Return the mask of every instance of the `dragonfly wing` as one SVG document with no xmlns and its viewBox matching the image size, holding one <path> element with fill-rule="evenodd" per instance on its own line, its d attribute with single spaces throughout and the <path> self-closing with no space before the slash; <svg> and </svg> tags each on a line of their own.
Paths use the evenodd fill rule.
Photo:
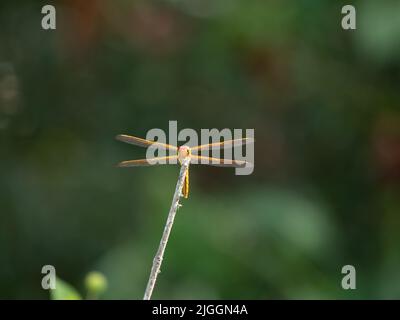
<svg viewBox="0 0 400 320">
<path fill-rule="evenodd" d="M 242 168 L 249 164 L 248 162 L 240 160 L 233 160 L 216 158 L 193 155 L 192 154 L 191 158 L 196 161 L 191 161 L 191 164 L 202 164 L 214 166 L 225 167 L 229 167 Z"/>
<path fill-rule="evenodd" d="M 148 166 L 166 164 L 176 164 L 177 162 L 178 156 L 169 156 L 167 157 L 160 157 L 145 159 L 133 160 L 123 161 L 121 162 L 116 166 L 121 167 L 125 167 L 144 166 Z"/>
<path fill-rule="evenodd" d="M 116 136 L 116 139 L 123 142 L 143 147 L 147 147 L 152 145 L 157 147 L 161 147 L 167 149 L 177 150 L 179 149 L 175 146 L 155 141 L 149 140 L 144 139 L 132 136 L 120 134 Z"/>
<path fill-rule="evenodd" d="M 195 152 L 201 150 L 226 149 L 224 148 L 227 148 L 236 147 L 251 143 L 255 143 L 253 138 L 239 138 L 241 139 L 237 139 L 220 142 L 213 143 L 196 146 L 191 148 L 191 150 Z"/>
</svg>

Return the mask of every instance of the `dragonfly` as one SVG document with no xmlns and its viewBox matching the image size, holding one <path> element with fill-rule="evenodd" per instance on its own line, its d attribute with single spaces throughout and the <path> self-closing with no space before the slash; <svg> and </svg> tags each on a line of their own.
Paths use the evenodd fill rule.
<svg viewBox="0 0 400 320">
<path fill-rule="evenodd" d="M 213 166 L 224 167 L 242 168 L 250 164 L 249 162 L 241 160 L 224 159 L 198 155 L 197 153 L 206 150 L 224 149 L 234 147 L 238 147 L 248 143 L 254 143 L 254 138 L 243 138 L 224 141 L 200 145 L 192 147 L 185 145 L 179 147 L 172 145 L 128 135 L 121 134 L 116 136 L 117 140 L 130 144 L 142 147 L 153 147 L 166 149 L 176 153 L 174 155 L 144 159 L 131 160 L 123 161 L 117 164 L 118 167 L 150 166 L 160 164 L 182 164 L 184 160 L 189 158 L 191 164 L 204 164 Z M 189 168 L 186 173 L 182 192 L 183 198 L 188 198 L 189 192 Z"/>
</svg>

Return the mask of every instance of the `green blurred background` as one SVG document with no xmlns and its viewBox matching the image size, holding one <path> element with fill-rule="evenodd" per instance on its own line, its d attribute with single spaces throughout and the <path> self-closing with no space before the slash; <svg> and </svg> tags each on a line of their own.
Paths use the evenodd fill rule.
<svg viewBox="0 0 400 320">
<path fill-rule="evenodd" d="M 141 299 L 169 209 L 179 170 L 177 166 L 119 169 L 114 166 L 119 161 L 144 157 L 146 150 L 114 141 L 114 135 L 122 133 L 144 137 L 150 128 L 168 129 L 168 120 L 178 120 L 178 129 L 225 128 L 255 128 L 255 171 L 250 176 L 235 176 L 233 169 L 197 166 L 191 170 L 191 195 L 178 213 L 153 298 L 163 299 L 217 299 L 400 298 L 400 114 L 400 1 L 352 1 L 357 10 L 357 31 L 344 31 L 341 27 L 343 1 L 313 0 L 282 1 L 218 0 L 121 1 L 70 0 L 51 2 L 57 8 L 57 31 L 44 31 L 41 27 L 41 7 L 50 2 L 5 0 L 0 2 L 0 298 L 21 299 L 49 299 L 49 292 L 41 289 L 42 265 L 55 265 L 58 276 L 83 291 L 83 278 L 90 270 L 99 270 L 107 277 L 109 285 L 103 299 Z M 342 266 L 352 264 L 357 270 L 357 290 L 341 289 Z"/>
</svg>

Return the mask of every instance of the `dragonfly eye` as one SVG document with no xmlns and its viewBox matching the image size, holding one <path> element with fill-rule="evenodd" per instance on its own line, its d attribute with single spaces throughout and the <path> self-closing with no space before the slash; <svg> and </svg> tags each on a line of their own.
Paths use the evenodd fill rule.
<svg viewBox="0 0 400 320">
<path fill-rule="evenodd" d="M 191 155 L 191 152 L 189 147 L 185 146 L 181 146 L 180 148 L 179 146 L 178 153 L 179 153 L 181 157 L 187 157 Z"/>
</svg>

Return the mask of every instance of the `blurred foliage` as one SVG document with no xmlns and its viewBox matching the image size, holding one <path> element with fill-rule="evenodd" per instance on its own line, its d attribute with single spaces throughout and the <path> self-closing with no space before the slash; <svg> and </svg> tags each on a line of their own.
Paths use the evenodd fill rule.
<svg viewBox="0 0 400 320">
<path fill-rule="evenodd" d="M 95 299 L 97 298 L 107 290 L 107 280 L 102 273 L 94 271 L 91 271 L 85 278 L 85 285 L 87 292 L 87 294 L 88 298 Z"/>
<path fill-rule="evenodd" d="M 142 299 L 154 254 L 159 242 L 175 186 L 179 168 L 171 166 L 118 170 L 114 166 L 118 161 L 142 157 L 146 151 L 114 141 L 114 135 L 124 133 L 144 137 L 150 128 L 168 129 L 168 120 L 177 120 L 179 128 L 255 128 L 255 172 L 249 176 L 235 176 L 231 169 L 197 166 L 191 172 L 191 194 L 178 213 L 154 296 L 161 299 L 216 298 L 250 299 L 291 298 L 398 298 L 400 294 L 400 199 L 399 192 L 400 170 L 400 41 L 399 2 L 395 0 L 381 2 L 370 0 L 356 1 L 358 30 L 345 32 L 341 27 L 343 1 L 170 0 L 152 1 L 54 0 L 57 11 L 57 31 L 43 31 L 40 26 L 44 1 L 3 1 L 0 6 L 0 298 L 48 298 L 48 292 L 40 288 L 42 265 L 54 265 L 60 276 L 82 293 L 82 279 L 90 269 L 100 270 L 107 278 L 108 288 L 103 297 L 113 299 Z M 342 265 L 353 264 L 357 271 L 357 291 L 341 290 Z"/>
<path fill-rule="evenodd" d="M 78 292 L 70 285 L 64 281 L 57 277 L 56 282 L 56 288 L 52 290 L 50 290 L 51 298 L 53 300 L 80 300 L 82 299 Z"/>
<path fill-rule="evenodd" d="M 87 274 L 84 280 L 84 283 L 86 294 L 84 297 L 91 300 L 98 299 L 107 289 L 107 280 L 103 274 L 96 271 L 92 271 Z M 56 279 L 56 285 L 55 289 L 50 289 L 50 296 L 52 300 L 82 300 L 82 296 L 78 292 L 73 286 L 58 277 Z"/>
</svg>

